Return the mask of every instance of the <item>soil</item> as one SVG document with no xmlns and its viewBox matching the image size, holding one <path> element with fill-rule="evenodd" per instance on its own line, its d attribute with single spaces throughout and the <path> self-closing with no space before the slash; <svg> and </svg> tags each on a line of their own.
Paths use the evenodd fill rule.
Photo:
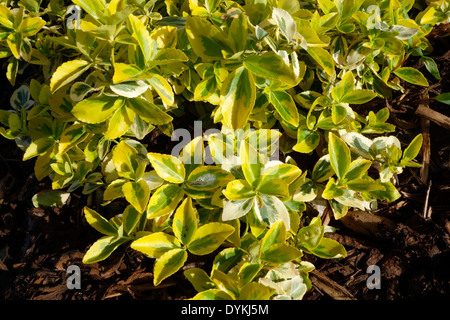
<svg viewBox="0 0 450 320">
<path fill-rule="evenodd" d="M 450 117 L 450 106 L 423 98 L 450 91 L 450 51 L 449 38 L 440 37 L 446 30 L 434 30 L 429 38 L 435 49 L 431 56 L 437 63 L 442 78 L 438 81 L 431 76 L 416 57 L 409 58 L 407 64 L 423 71 L 431 85 L 427 88 L 405 85 L 406 92 L 397 94 L 388 101 L 378 100 L 356 110 L 362 113 L 388 106 L 392 112 L 389 121 L 397 126 L 395 134 L 405 146 L 419 133 L 429 134 L 430 142 L 417 159 L 423 161 L 427 147 L 430 151 L 428 170 L 419 168 L 407 169 L 398 177 L 398 188 L 402 197 L 394 203 L 380 203 L 374 218 L 354 211 L 345 219 L 336 221 L 328 214 L 327 224 L 338 229 L 335 233 L 326 236 L 336 239 L 346 247 L 348 255 L 345 259 L 324 260 L 305 256 L 317 266 L 311 277 L 313 288 L 305 295 L 304 300 L 350 299 L 355 300 L 389 300 L 450 299 L 450 293 L 450 144 L 450 130 L 419 117 L 415 112 L 419 104 L 426 104 L 432 109 Z M 82 211 L 88 200 L 81 192 L 74 192 L 66 205 L 60 208 L 35 208 L 31 201 L 32 196 L 39 191 L 51 188 L 49 181 L 38 182 L 33 174 L 34 160 L 21 161 L 23 154 L 12 141 L 1 139 L 0 148 L 0 300 L 178 300 L 192 297 L 196 292 L 180 271 L 157 287 L 153 287 L 153 261 L 126 247 L 121 247 L 103 262 L 86 265 L 81 262 L 85 252 L 100 235 L 85 222 Z M 71 264 L 81 268 L 81 289 L 68 289 L 66 282 L 69 275 L 67 269 Z M 153 149 L 165 152 L 171 139 L 159 134 L 149 136 Z M 381 281 L 379 288 L 369 289 L 368 282 L 372 273 L 367 268 L 373 265 L 379 266 Z M 185 267 L 200 266 L 209 271 L 211 257 L 196 258 L 191 256 Z M 1 104 L 7 105 L 6 93 L 11 88 L 5 83 Z M 114 206 L 110 206 L 110 214 L 114 214 Z"/>
</svg>

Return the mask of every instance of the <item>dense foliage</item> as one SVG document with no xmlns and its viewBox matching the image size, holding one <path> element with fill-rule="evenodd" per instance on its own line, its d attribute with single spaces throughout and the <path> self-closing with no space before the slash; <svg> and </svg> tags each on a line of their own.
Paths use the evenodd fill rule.
<svg viewBox="0 0 450 320">
<path fill-rule="evenodd" d="M 325 235 L 334 229 L 323 225 L 320 217 L 301 217 L 307 205 L 331 209 L 336 219 L 340 219 L 352 208 L 368 211 L 375 210 L 378 201 L 394 201 L 401 197 L 395 186 L 395 176 L 406 167 L 421 167 L 415 160 L 422 146 L 422 135 L 417 135 L 405 149 L 393 134 L 395 127 L 388 123 L 389 108 L 363 115 L 356 112 L 357 106 L 380 98 L 389 99 L 394 91 L 403 91 L 402 80 L 421 87 L 429 84 L 422 71 L 404 65 L 409 56 L 419 56 L 429 73 L 439 79 L 439 72 L 428 54 L 433 49 L 426 37 L 435 25 L 450 20 L 449 1 L 376 0 L 272 0 L 225 1 L 221 0 L 150 0 L 74 0 L 71 4 L 58 0 L 0 1 L 0 55 L 8 81 L 17 87 L 11 98 L 11 110 L 0 110 L 0 135 L 15 140 L 24 153 L 24 160 L 35 158 L 35 175 L 38 180 L 50 179 L 53 189 L 40 192 L 33 197 L 34 205 L 63 205 L 70 193 L 78 190 L 89 197 L 84 213 L 89 224 L 103 235 L 85 254 L 84 263 L 93 263 L 106 259 L 119 246 L 125 244 L 155 260 L 154 281 L 155 286 L 182 268 L 190 255 L 206 255 L 216 252 L 211 273 L 198 268 L 186 269 L 184 274 L 198 292 L 194 299 L 301 299 L 311 285 L 307 275 L 315 266 L 301 258 L 306 253 L 325 259 L 346 257 L 345 247 Z M 145 138 L 155 129 L 175 139 L 173 120 L 188 116 L 199 118 L 204 134 L 191 137 L 170 154 L 148 152 Z M 120 214 L 108 220 L 97 211 L 120 197 L 129 203 Z M 318 160 L 310 170 L 301 170 L 295 159 L 299 152 Z"/>
</svg>

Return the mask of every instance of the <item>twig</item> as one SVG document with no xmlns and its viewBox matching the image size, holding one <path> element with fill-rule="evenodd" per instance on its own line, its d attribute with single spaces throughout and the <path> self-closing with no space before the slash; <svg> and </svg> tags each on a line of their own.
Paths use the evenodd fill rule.
<svg viewBox="0 0 450 320">
<path fill-rule="evenodd" d="M 430 180 L 427 191 L 425 201 L 423 212 L 423 215 L 424 219 L 429 220 L 431 217 L 431 211 L 428 204 L 429 202 L 429 198 L 431 189 L 432 181 Z"/>
<path fill-rule="evenodd" d="M 423 140 L 422 151 L 422 167 L 420 170 L 420 178 L 423 183 L 426 184 L 428 179 L 429 168 L 430 162 L 431 152 L 430 129 L 430 120 L 422 118 L 421 119 L 421 123 Z M 428 104 L 426 107 L 429 108 Z"/>
<path fill-rule="evenodd" d="M 418 115 L 422 116 L 427 119 L 432 121 L 440 126 L 441 126 L 449 130 L 450 130 L 450 118 L 438 112 L 426 107 L 423 105 L 419 105 L 415 113 Z"/>
</svg>

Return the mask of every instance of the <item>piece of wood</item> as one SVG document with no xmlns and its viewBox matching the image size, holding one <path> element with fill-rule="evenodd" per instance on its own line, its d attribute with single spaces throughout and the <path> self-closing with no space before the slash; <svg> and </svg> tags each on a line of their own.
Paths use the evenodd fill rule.
<svg viewBox="0 0 450 320">
<path fill-rule="evenodd" d="M 425 184 L 427 184 L 429 171 L 431 152 L 430 127 L 430 120 L 421 117 L 421 128 L 423 140 L 422 149 L 422 166 L 420 170 L 420 175 L 421 181 Z M 428 91 L 423 98 L 429 98 Z M 429 110 L 429 105 L 427 104 L 422 105 Z"/>
<path fill-rule="evenodd" d="M 432 121 L 440 126 L 450 130 L 450 118 L 438 112 L 426 107 L 423 105 L 419 105 L 415 113 L 427 119 Z"/>
<path fill-rule="evenodd" d="M 324 292 L 328 295 L 335 300 L 357 300 L 347 289 L 321 273 L 315 270 L 315 271 L 310 272 L 310 278 L 312 282 L 316 287 Z"/>
<path fill-rule="evenodd" d="M 378 216 L 374 214 L 363 211 L 349 211 L 345 216 L 340 219 L 342 223 L 346 228 L 358 233 L 374 238 L 384 238 L 386 231 L 393 231 L 395 227 L 395 223 L 391 220 L 387 218 L 382 216 Z"/>
</svg>

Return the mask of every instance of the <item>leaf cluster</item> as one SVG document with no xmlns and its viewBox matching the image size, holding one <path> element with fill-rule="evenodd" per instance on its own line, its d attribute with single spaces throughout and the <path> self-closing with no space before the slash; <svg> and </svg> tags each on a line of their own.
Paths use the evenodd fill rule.
<svg viewBox="0 0 450 320">
<path fill-rule="evenodd" d="M 312 287 L 308 275 L 315 266 L 301 258 L 308 254 L 325 259 L 346 258 L 346 251 L 342 245 L 326 236 L 333 228 L 323 225 L 320 216 L 311 218 L 303 214 L 308 206 L 329 207 L 337 220 L 354 208 L 372 212 L 379 201 L 396 201 L 400 196 L 394 179 L 406 167 L 421 167 L 417 161 L 423 138 L 419 134 L 406 147 L 394 136 L 395 126 L 389 123 L 389 109 L 377 107 L 363 114 L 357 106 L 389 99 L 394 91 L 404 91 L 403 82 L 419 86 L 429 86 L 423 71 L 404 66 L 410 55 L 419 57 L 428 73 L 440 80 L 436 63 L 428 55 L 433 49 L 426 37 L 435 26 L 450 19 L 449 1 L 347 0 L 267 1 L 175 0 L 74 0 L 69 8 L 61 1 L 20 0 L 16 2 L 0 1 L 0 53 L 7 79 L 16 88 L 10 99 L 10 110 L 0 109 L 0 135 L 15 141 L 24 153 L 23 160 L 34 159 L 36 179 L 51 179 L 52 189 L 40 192 L 33 197 L 34 206 L 57 206 L 65 204 L 71 193 L 79 189 L 89 200 L 84 212 L 87 222 L 103 236 L 90 247 L 83 260 L 85 264 L 105 260 L 121 245 L 128 245 L 155 261 L 153 272 L 155 287 L 181 269 L 198 293 L 193 299 L 299 299 Z M 205 134 L 185 140 L 182 149 L 171 154 L 149 152 L 149 133 L 158 131 L 173 138 L 175 133 L 174 124 L 193 116 L 207 126 Z M 204 256 L 215 254 L 211 272 L 185 266 L 190 255 Z M 103 208 L 121 199 L 127 203 L 120 214 L 106 220 Z M 310 169 L 296 161 L 299 153 L 318 159 Z M 449 93 L 431 98 L 449 105 Z"/>
</svg>

